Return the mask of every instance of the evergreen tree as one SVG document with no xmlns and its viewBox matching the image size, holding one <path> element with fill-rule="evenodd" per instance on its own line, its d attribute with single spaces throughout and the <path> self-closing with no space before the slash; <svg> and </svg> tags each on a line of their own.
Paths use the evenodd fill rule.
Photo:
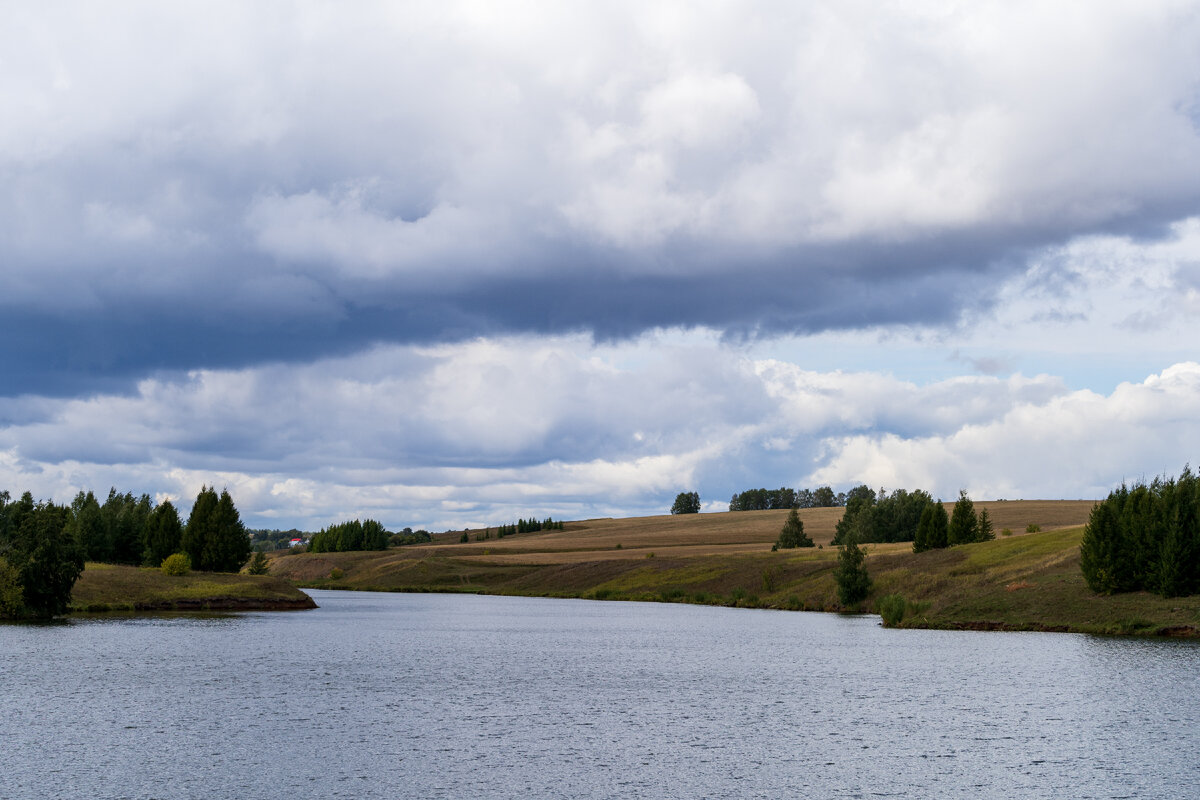
<svg viewBox="0 0 1200 800">
<path fill-rule="evenodd" d="M 1081 541 L 1081 568 L 1085 581 L 1093 592 L 1107 594 L 1131 590 L 1133 583 L 1133 556 L 1123 530 L 1122 513 L 1129 494 L 1127 487 L 1123 486 L 1118 490 L 1111 492 L 1107 500 L 1093 507 Z"/>
<path fill-rule="evenodd" d="M 203 555 L 206 543 L 213 535 L 215 530 L 217 507 L 220 501 L 214 488 L 203 485 L 193 506 L 181 538 L 181 549 L 189 558 L 194 569 L 208 569 L 204 564 Z"/>
<path fill-rule="evenodd" d="M 35 617 L 48 618 L 65 612 L 69 606 L 71 591 L 84 566 L 83 549 L 67 529 L 70 513 L 68 508 L 46 503 L 38 503 L 23 513 L 15 532 L 11 532 L 7 558 L 11 567 L 17 574 L 25 612 Z"/>
<path fill-rule="evenodd" d="M 779 535 L 776 545 L 778 549 L 786 549 L 815 546 L 813 540 L 805 534 L 802 523 L 795 508 L 792 508 Z"/>
<path fill-rule="evenodd" d="M 948 535 L 949 519 L 943 503 L 939 500 L 933 506 L 931 521 L 927 534 L 926 545 L 928 549 L 938 549 L 948 547 Z"/>
<path fill-rule="evenodd" d="M 144 539 L 143 566 L 159 567 L 166 557 L 181 550 L 182 526 L 178 513 L 173 504 L 168 500 L 157 506 L 148 517 L 145 524 Z"/>
<path fill-rule="evenodd" d="M 369 519 L 362 522 L 363 538 L 363 550 L 383 550 L 387 548 L 389 536 L 388 532 L 380 522 L 372 519 Z"/>
<path fill-rule="evenodd" d="M 995 539 L 995 535 L 989 513 L 986 508 L 980 511 L 978 519 L 976 541 L 991 541 Z"/>
<path fill-rule="evenodd" d="M 266 575 L 269 571 L 269 565 L 268 560 L 262 551 L 255 551 L 249 562 L 247 569 L 248 573 L 252 575 Z"/>
<path fill-rule="evenodd" d="M 1177 480 L 1157 479 L 1149 485 L 1121 486 L 1093 509 L 1081 543 L 1081 570 L 1088 585 L 1094 592 L 1107 594 L 1145 589 L 1169 597 L 1200 593 L 1200 485 L 1188 466 Z"/>
<path fill-rule="evenodd" d="M 1200 499 L 1197 495 L 1198 483 L 1189 466 L 1185 468 L 1179 479 L 1169 484 L 1171 492 L 1164 492 L 1163 514 L 1165 518 L 1164 533 L 1159 550 L 1155 572 L 1155 590 L 1164 597 L 1173 597 L 1193 594 L 1200 590 L 1200 511 L 1196 504 Z"/>
<path fill-rule="evenodd" d="M 959 497 L 954 506 L 949 522 L 947 539 L 950 546 L 976 542 L 978 521 L 974 511 L 973 503 L 969 498 L 964 490 L 960 490 Z"/>
<path fill-rule="evenodd" d="M 214 513 L 214 521 L 209 537 L 205 540 L 201 553 L 201 570 L 221 572 L 238 572 L 249 557 L 251 548 L 248 535 L 230 495 L 227 490 L 223 490 Z"/>
<path fill-rule="evenodd" d="M 929 542 L 929 538 L 931 530 L 934 524 L 935 505 L 932 502 L 923 509 L 915 532 L 913 544 L 913 553 L 919 553 L 930 549 Z"/>
<path fill-rule="evenodd" d="M 846 535 L 844 543 L 839 546 L 838 565 L 834 571 L 834 575 L 840 604 L 844 607 L 851 607 L 865 599 L 869 592 L 872 582 L 865 567 L 865 554 L 857 543 L 855 534 L 852 530 Z"/>
</svg>

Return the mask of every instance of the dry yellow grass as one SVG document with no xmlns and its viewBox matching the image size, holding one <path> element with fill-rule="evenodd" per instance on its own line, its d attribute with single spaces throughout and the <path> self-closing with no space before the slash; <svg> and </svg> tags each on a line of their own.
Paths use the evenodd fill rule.
<svg viewBox="0 0 1200 800">
<path fill-rule="evenodd" d="M 656 556 L 689 557 L 764 551 L 776 541 L 788 511 L 753 511 L 591 520 L 567 523 L 564 530 L 524 534 L 476 543 L 473 537 L 480 532 L 472 530 L 470 543 L 457 543 L 457 531 L 452 537 L 454 544 L 436 544 L 407 548 L 479 562 L 502 564 L 566 564 L 602 560 L 622 560 L 644 558 L 652 551 Z M 1036 524 L 1046 531 L 1084 524 L 1095 501 L 1016 501 L 976 502 L 976 510 L 987 508 L 997 535 L 1006 527 L 1021 536 L 1029 524 Z M 843 508 L 817 508 L 798 511 L 806 532 L 816 543 L 829 547 Z M 872 546 L 886 551 L 912 549 L 910 544 Z"/>
<path fill-rule="evenodd" d="M 286 554 L 272 559 L 272 574 L 314 587 L 398 591 L 464 592 L 680 602 L 812 610 L 840 610 L 833 573 L 838 551 L 828 545 L 842 509 L 814 509 L 800 512 L 807 531 L 825 547 L 770 552 L 787 512 L 744 512 L 568 522 L 567 529 L 459 544 L 457 534 L 439 534 L 442 542 L 370 553 Z M 1093 503 L 1089 501 L 1012 501 L 979 503 L 995 521 L 997 540 L 914 554 L 910 543 L 869 544 L 866 564 L 874 585 L 861 610 L 872 611 L 882 597 L 898 593 L 907 602 L 904 626 L 1200 635 L 1200 597 L 1164 599 L 1142 592 L 1112 597 L 1096 596 L 1086 589 L 1079 567 L 1079 542 Z M 1044 533 L 1025 534 L 1030 523 L 1040 526 Z M 1004 526 L 1013 530 L 1013 536 L 998 535 Z"/>
</svg>

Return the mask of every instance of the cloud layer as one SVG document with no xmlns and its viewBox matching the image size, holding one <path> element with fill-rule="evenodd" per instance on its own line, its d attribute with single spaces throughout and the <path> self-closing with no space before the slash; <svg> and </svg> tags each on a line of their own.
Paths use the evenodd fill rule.
<svg viewBox="0 0 1200 800">
<path fill-rule="evenodd" d="M 357 514 L 433 528 L 503 522 L 532 512 L 570 518 L 665 511 L 676 491 L 698 489 L 712 510 L 735 491 L 764 484 L 923 487 L 942 495 L 1097 497 L 1123 478 L 1178 471 L 1195 436 L 1200 282 L 1200 10 L 1195 3 L 676 3 L 234 3 L 61 4 L 11 9 L 0 32 L 0 270 L 0 486 L 60 499 L 109 486 L 190 500 L 202 483 L 227 483 L 252 524 L 316 526 Z"/>
<path fill-rule="evenodd" d="M 427 343 L 524 333 L 594 332 L 604 339 L 630 337 L 655 328 L 703 326 L 732 335 L 805 333 L 898 324 L 945 325 L 988 305 L 997 286 L 1023 271 L 1028 253 L 1094 233 L 1156 235 L 1200 209 L 1200 137 L 1197 132 L 1200 18 L 1191 4 L 938 4 L 881 7 L 874 3 L 714 5 L 699 9 L 683 4 L 421 4 L 132 4 L 116 15 L 85 4 L 15 10 L 0 37 L 6 59 L 0 89 L 11 105 L 0 133 L 1 340 L 14 342 L 0 393 L 73 393 L 126 388 L 157 369 L 228 368 L 344 355 L 379 342 Z"/>
<path fill-rule="evenodd" d="M 773 359 L 756 359 L 710 340 L 653 341 L 598 347 L 579 337 L 490 340 L 428 348 L 391 346 L 298 368 L 268 367 L 196 373 L 142 381 L 134 395 L 106 395 L 74 400 L 16 400 L 0 403 L 0 485 L 27 487 L 66 500 L 79 488 L 136 487 L 189 502 L 204 481 L 227 484 L 254 525 L 317 525 L 354 515 L 372 515 L 392 525 L 479 526 L 535 513 L 569 517 L 665 512 L 676 491 L 698 489 L 709 509 L 721 508 L 734 491 L 765 484 L 922 487 L 949 498 L 965 487 L 977 497 L 1101 497 L 1119 478 L 1142 476 L 1113 467 L 1176 472 L 1190 457 L 1200 415 L 1200 365 L 1185 362 L 1105 395 L 1067 388 L 1055 377 L 959 377 L 923 385 L 870 372 L 816 372 Z"/>
</svg>

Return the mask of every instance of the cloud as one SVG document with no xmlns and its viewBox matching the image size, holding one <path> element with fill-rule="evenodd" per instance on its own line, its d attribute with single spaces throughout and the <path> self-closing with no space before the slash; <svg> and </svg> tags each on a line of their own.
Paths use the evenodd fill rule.
<svg viewBox="0 0 1200 800">
<path fill-rule="evenodd" d="M 1176 471 L 1190 458 L 1200 387 L 1200 365 L 1184 361 L 1138 383 L 1123 383 L 1109 394 L 1069 389 L 1057 377 L 966 376 L 920 384 L 875 372 L 819 372 L 722 344 L 712 335 L 687 334 L 596 346 L 586 337 L 488 339 L 436 347 L 386 346 L 297 368 L 278 366 L 206 371 L 142 380 L 134 394 L 104 394 L 82 399 L 25 398 L 0 402 L 0 486 L 66 501 L 78 490 L 133 489 L 189 503 L 202 483 L 229 486 L 251 525 L 316 527 L 353 515 L 372 515 L 394 526 L 474 527 L 534 513 L 573 518 L 665 512 L 676 491 L 699 490 L 710 511 L 735 491 L 760 486 L 868 485 L 928 489 L 948 498 L 964 487 L 978 497 L 1097 497 L 1123 479 Z"/>
<path fill-rule="evenodd" d="M 604 339 L 677 326 L 713 328 L 735 337 L 911 325 L 946 326 L 990 306 L 998 286 L 1026 271 L 1030 258 L 1093 234 L 1160 238 L 1200 210 L 1196 40 L 1200 19 L 1185 6 L 976 4 L 950 9 L 851 3 L 688 9 L 668 3 L 598 4 L 559 9 L 509 4 L 500 15 L 472 3 L 343 5 L 299 2 L 284 19 L 271 7 L 240 4 L 133 5 L 114 15 L 79 4 L 64 10 L 21 9 L 0 36 L 10 66 L 0 78 L 11 111 L 0 137 L 0 257 L 5 264 L 0 339 L 16 343 L 0 394 L 126 391 L 156 370 L 221 369 L 340 356 L 383 342 L 428 344 L 510 334 L 592 332 Z"/>
<path fill-rule="evenodd" d="M 962 487 L 978 499 L 1015 498 L 1103 498 L 1119 481 L 1149 479 L 1159 475 L 1174 475 L 1195 457 L 1189 446 L 1200 432 L 1200 364 L 1185 361 L 1137 383 L 1123 383 L 1108 397 L 1084 390 L 1060 395 L 1044 403 L 1022 403 L 996 419 L 964 425 L 945 435 L 905 437 L 894 434 L 845 436 L 829 442 L 831 460 L 812 474 L 814 480 L 835 483 L 858 479 L 872 485 L 933 487 L 941 497 L 952 497 Z"/>
</svg>

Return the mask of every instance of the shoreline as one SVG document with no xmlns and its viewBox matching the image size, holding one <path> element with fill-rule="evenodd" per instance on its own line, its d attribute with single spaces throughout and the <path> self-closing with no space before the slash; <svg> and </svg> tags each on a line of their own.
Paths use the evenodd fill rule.
<svg viewBox="0 0 1200 800">
<path fill-rule="evenodd" d="M 275 576 L 254 576 L 235 573 L 192 572 L 182 576 L 167 576 L 157 569 L 89 562 L 73 588 L 68 616 L 119 613 L 201 612 L 214 611 L 275 611 L 311 609 L 318 607 L 312 598 L 290 582 Z"/>
<path fill-rule="evenodd" d="M 271 560 L 271 572 L 305 588 L 419 592 L 442 592 L 686 603 L 715 606 L 878 613 L 887 600 L 890 627 L 959 630 L 1071 632 L 1094 634 L 1200 638 L 1200 596 L 1164 598 L 1144 592 L 1102 596 L 1088 591 L 1079 566 L 1079 543 L 1090 506 L 1079 502 L 996 501 L 992 517 L 1008 516 L 1005 526 L 1018 530 L 1036 522 L 1044 531 L 999 536 L 994 540 L 913 554 L 911 543 L 864 544 L 872 588 L 866 600 L 854 608 L 841 608 L 833 575 L 838 551 L 829 544 L 838 515 L 825 508 L 799 512 L 807 534 L 823 547 L 770 551 L 788 512 L 739 512 L 567 523 L 565 531 L 534 533 L 496 539 L 459 543 L 448 534 L 432 543 L 374 552 L 278 553 Z"/>
</svg>

